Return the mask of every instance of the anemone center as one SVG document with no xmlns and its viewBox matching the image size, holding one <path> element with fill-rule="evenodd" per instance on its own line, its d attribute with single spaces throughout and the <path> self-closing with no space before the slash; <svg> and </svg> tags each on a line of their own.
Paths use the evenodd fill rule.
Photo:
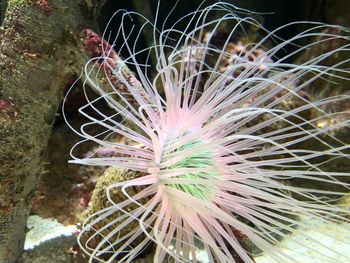
<svg viewBox="0 0 350 263">
<path fill-rule="evenodd" d="M 196 141 L 191 143 L 186 144 L 180 147 L 173 152 L 186 152 L 190 151 L 188 156 L 168 168 L 170 169 L 191 168 L 192 172 L 182 174 L 178 176 L 172 178 L 183 179 L 183 183 L 173 183 L 167 185 L 179 190 L 180 190 L 197 198 L 204 199 L 208 199 L 212 193 L 215 187 L 208 179 L 215 179 L 218 175 L 212 170 L 215 166 L 211 152 L 207 150 L 201 150 L 195 149 L 195 146 L 200 146 L 201 142 Z M 200 182 L 192 183 L 189 181 L 194 179 Z"/>
</svg>

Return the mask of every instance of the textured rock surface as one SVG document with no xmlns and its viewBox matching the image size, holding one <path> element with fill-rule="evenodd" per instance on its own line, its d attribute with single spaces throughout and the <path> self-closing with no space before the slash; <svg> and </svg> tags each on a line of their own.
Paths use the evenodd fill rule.
<svg viewBox="0 0 350 263">
<path fill-rule="evenodd" d="M 42 158 L 50 133 L 51 127 L 62 99 L 63 89 L 67 83 L 68 76 L 72 75 L 72 69 L 77 66 L 72 53 L 73 37 L 84 19 L 77 1 L 62 0 L 54 1 L 30 0 L 10 0 L 0 32 L 0 138 L 1 142 L 0 153 L 0 262 L 5 263 L 15 261 L 21 251 L 24 242 L 26 221 L 29 214 L 29 206 L 32 195 L 42 170 Z"/>
<path fill-rule="evenodd" d="M 48 263 L 46 262 L 55 263 L 65 263 L 76 262 L 74 257 L 74 253 L 70 252 L 70 248 L 76 245 L 76 237 L 72 236 L 68 237 L 63 236 L 48 241 L 38 246 L 31 250 L 25 251 L 22 255 L 18 262 L 19 263 Z"/>
</svg>

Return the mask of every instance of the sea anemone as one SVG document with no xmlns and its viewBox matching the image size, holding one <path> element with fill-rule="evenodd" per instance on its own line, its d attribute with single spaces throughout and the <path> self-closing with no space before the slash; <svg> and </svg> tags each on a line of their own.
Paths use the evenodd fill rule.
<svg viewBox="0 0 350 263">
<path fill-rule="evenodd" d="M 267 252 L 278 262 L 292 262 L 299 261 L 283 251 L 281 241 L 304 224 L 299 218 L 305 217 L 327 223 L 347 222 L 346 209 L 334 203 L 349 191 L 348 172 L 335 169 L 334 163 L 345 163 L 349 157 L 349 146 L 337 135 L 349 126 L 348 111 L 335 106 L 349 102 L 349 95 L 335 95 L 316 99 L 315 90 L 323 85 L 332 85 L 336 89 L 348 80 L 349 30 L 343 27 L 307 22 L 293 23 L 269 32 L 250 16 L 248 11 L 225 3 L 218 3 L 205 7 L 201 7 L 170 26 L 157 29 L 157 18 L 152 22 L 137 13 L 122 11 L 115 14 L 120 26 L 113 42 L 105 31 L 104 37 L 112 44 L 101 43 L 103 53 L 87 63 L 84 71 L 85 89 L 91 88 L 99 95 L 93 99 L 86 93 L 87 104 L 78 111 L 89 120 L 78 132 L 84 139 L 72 149 L 73 163 L 113 167 L 135 172 L 123 181 L 112 182 L 104 189 L 108 200 L 107 207 L 90 215 L 83 223 L 79 241 L 82 248 L 90 257 L 90 262 L 131 262 L 150 244 L 155 244 L 153 262 L 198 262 L 197 250 L 200 246 L 205 251 L 210 262 L 253 262 L 253 252 Z M 323 254 L 328 262 L 347 262 L 347 256 L 324 245 L 317 253 Z M 85 141 L 95 142 L 99 147 L 90 156 L 80 157 L 74 155 L 75 148 Z M 278 38 L 278 34 L 284 27 L 307 26 L 305 30 L 289 39 Z M 137 51 L 141 33 L 147 28 L 153 35 L 153 46 Z M 145 21 L 140 30 L 125 26 L 136 17 Z M 148 65 L 137 60 L 154 56 L 157 65 Z M 126 65 L 133 69 L 138 79 L 126 77 Z M 114 48 L 124 55 L 124 62 L 117 62 Z M 99 153 L 100 149 L 110 149 L 114 154 L 105 157 Z M 314 237 L 304 233 L 311 243 L 302 245 L 308 248 L 312 242 L 320 243 Z M 303 60 L 303 54 L 316 49 L 315 55 Z M 129 140 L 127 144 L 118 143 L 117 136 L 122 136 Z M 248 32 L 253 28 L 257 37 L 251 39 Z M 177 24 L 186 24 L 186 29 L 178 30 Z M 115 198 L 115 193 L 122 193 L 123 198 Z M 94 126 L 99 126 L 100 131 L 93 133 Z M 125 41 L 118 47 L 118 38 Z M 292 63 L 298 57 L 299 63 Z"/>
</svg>

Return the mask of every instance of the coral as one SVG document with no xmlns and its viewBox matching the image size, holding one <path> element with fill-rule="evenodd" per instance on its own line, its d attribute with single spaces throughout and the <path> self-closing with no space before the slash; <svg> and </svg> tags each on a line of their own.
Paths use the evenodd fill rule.
<svg viewBox="0 0 350 263">
<path fill-rule="evenodd" d="M 37 6 L 44 12 L 47 17 L 50 17 L 52 13 L 52 8 L 50 4 L 49 0 L 32 0 L 32 3 L 36 6 Z"/>
<path fill-rule="evenodd" d="M 10 125 L 14 122 L 19 119 L 19 114 L 17 110 L 16 109 L 15 100 L 14 102 L 13 98 L 10 97 L 6 99 L 0 99 L 0 124 L 4 126 L 5 127 Z"/>
<path fill-rule="evenodd" d="M 105 194 L 105 188 L 117 181 L 121 181 L 131 179 L 136 177 L 143 176 L 140 173 L 136 174 L 132 171 L 128 171 L 123 169 L 108 168 L 104 173 L 100 179 L 99 179 L 92 196 L 90 204 L 87 210 L 83 213 L 82 218 L 88 218 L 94 215 L 95 211 L 100 211 L 108 208 L 111 204 L 106 195 Z M 104 226 L 108 225 L 111 222 L 116 219 L 124 213 L 120 211 L 116 211 L 112 214 L 93 226 L 87 233 L 83 234 L 79 240 L 80 244 L 85 244 L 89 247 L 96 247 L 103 240 L 104 236 L 109 234 L 109 229 Z M 126 200 L 126 199 L 122 191 L 116 189 L 111 192 L 111 199 L 117 201 Z M 137 226 L 137 222 L 133 222 L 135 223 L 125 226 L 118 237 L 126 236 Z M 140 235 L 134 242 L 135 246 L 145 238 L 145 235 Z M 148 248 L 144 250 L 142 254 L 148 254 L 152 248 L 150 245 Z M 139 190 L 140 192 L 140 187 L 136 187 L 132 190 L 135 195 Z M 110 242 L 118 242 L 113 237 Z M 131 206 L 127 209 L 132 210 L 134 206 Z"/>
</svg>

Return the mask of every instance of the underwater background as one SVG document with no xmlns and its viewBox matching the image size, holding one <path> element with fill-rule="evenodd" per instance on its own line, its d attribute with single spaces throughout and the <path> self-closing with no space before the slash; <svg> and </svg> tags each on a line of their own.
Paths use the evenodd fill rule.
<svg viewBox="0 0 350 263">
<path fill-rule="evenodd" d="M 154 46 L 154 28 L 161 32 L 174 24 L 177 31 L 195 30 L 197 26 L 185 20 L 175 23 L 189 13 L 216 3 L 218 1 L 175 1 L 139 0 L 127 1 L 99 0 L 0 0 L 1 25 L 0 32 L 0 263 L 21 262 L 31 263 L 48 262 L 195 262 L 189 251 L 186 259 L 166 257 L 158 261 L 152 255 L 159 253 L 156 247 L 148 244 L 133 258 L 114 258 L 96 253 L 94 259 L 85 253 L 77 241 L 79 234 L 83 244 L 89 237 L 83 235 L 87 228 L 81 225 L 86 218 L 108 207 L 112 200 L 125 201 L 121 191 L 113 192 L 112 197 L 107 197 L 106 190 L 113 183 L 131 179 L 133 175 L 107 163 L 112 159 L 124 158 L 121 153 L 108 147 L 101 147 L 87 135 L 83 139 L 71 130 L 79 130 L 90 119 L 78 110 L 96 102 L 96 108 L 87 109 L 87 115 L 98 120 L 97 110 L 108 116 L 114 116 L 114 108 L 98 100 L 109 96 L 110 90 L 97 92 L 84 86 L 94 87 L 95 78 L 115 87 L 123 86 L 123 81 L 134 82 L 141 81 L 138 65 L 143 71 L 146 63 L 152 65 L 145 75 L 146 80 L 156 78 L 161 55 L 144 52 L 138 53 L 133 57 L 139 64 L 129 63 L 130 53 L 125 43 L 132 43 L 138 51 Z M 341 69 L 325 80 L 321 77 L 305 89 L 298 88 L 315 74 L 306 70 L 295 83 L 297 96 L 278 100 L 286 94 L 281 91 L 275 94 L 276 108 L 289 112 L 301 107 L 306 107 L 301 116 L 307 120 L 314 120 L 318 129 L 315 134 L 334 148 L 322 148 L 317 140 L 306 141 L 303 149 L 321 149 L 324 153 L 318 153 L 315 160 L 336 184 L 328 183 L 327 175 L 316 181 L 303 180 L 302 176 L 288 179 L 287 187 L 280 191 L 307 203 L 311 197 L 292 192 L 297 188 L 318 189 L 316 195 L 327 191 L 336 195 L 329 210 L 326 198 L 316 197 L 324 204 L 327 221 L 306 210 L 298 222 L 284 215 L 281 208 L 281 221 L 299 226 L 296 231 L 276 235 L 284 236 L 283 240 L 268 233 L 270 242 L 281 244 L 281 252 L 289 261 L 278 260 L 278 256 L 269 254 L 240 232 L 233 231 L 239 248 L 233 248 L 232 260 L 220 261 L 226 256 L 213 256 L 216 261 L 210 260 L 203 241 L 198 243 L 196 262 L 349 262 L 350 257 L 349 242 L 349 181 L 350 166 L 349 155 L 349 119 L 350 114 L 349 83 L 349 52 L 350 2 L 345 0 L 235 0 L 223 1 L 243 9 L 236 12 L 252 18 L 264 27 L 252 26 L 239 31 L 239 35 L 227 37 L 234 24 L 227 23 L 207 42 L 202 37 L 201 42 L 223 47 L 228 40 L 237 57 L 249 57 L 247 62 L 257 68 L 247 74 L 248 67 L 238 69 L 238 75 L 264 77 L 262 63 L 272 64 L 283 56 L 284 70 L 290 65 L 302 64 L 336 50 L 332 56 L 325 57 L 321 64 L 332 69 L 341 64 Z M 90 79 L 83 76 L 91 73 L 90 68 L 83 68 L 96 57 L 115 59 L 112 63 L 128 66 L 123 75 L 126 79 L 120 82 L 108 72 L 99 72 Z M 279 49 L 261 63 L 260 58 L 277 44 L 301 34 L 310 28 L 309 21 L 319 22 L 320 32 L 298 40 Z M 121 9 L 142 14 L 125 25 L 126 36 L 120 34 L 118 20 L 110 20 L 114 13 Z M 251 47 L 245 41 L 255 44 L 270 32 L 278 28 L 277 37 L 267 41 L 250 57 Z M 131 137 L 121 135 L 126 131 L 122 129 L 118 135 L 114 135 L 112 143 L 134 147 Z M 315 108 L 302 103 L 299 98 L 315 102 L 326 116 L 334 114 L 334 118 L 318 118 Z M 232 60 L 222 61 L 213 55 L 212 68 L 218 60 L 218 70 L 222 75 Z M 140 34 L 127 34 L 143 26 L 144 18 L 157 22 L 152 28 L 145 26 Z M 193 159 L 204 158 L 206 168 L 212 163 L 206 159 L 209 153 L 198 150 Z M 86 125 L 86 134 L 99 134 L 104 128 Z M 221 9 L 208 13 L 208 21 L 222 18 Z M 282 130 L 286 127 L 276 122 L 261 131 Z M 250 119 L 247 128 L 269 119 L 264 114 L 260 119 Z M 170 153 L 185 151 L 197 144 L 196 140 Z M 189 63 L 193 68 L 178 72 L 198 74 L 201 70 Z M 238 215 L 237 219 L 253 228 L 253 223 Z M 246 251 L 247 259 L 235 251 L 242 248 Z M 189 168 L 185 165 L 176 163 L 169 168 Z M 305 48 L 311 41 L 320 41 L 315 47 Z M 175 186 L 176 190 L 185 192 L 194 190 Z M 101 158 L 87 166 L 90 157 Z M 131 124 L 134 133 L 145 135 Z M 320 253 L 324 247 L 329 247 L 329 254 Z M 130 89 L 122 92 L 128 100 Z M 203 84 L 210 77 L 201 75 Z M 117 116 L 118 122 L 124 123 L 123 116 Z M 91 246 L 98 247 L 98 237 Z M 160 80 L 153 83 L 157 87 L 162 85 Z M 256 91 L 257 98 L 263 98 L 265 93 L 261 95 Z M 176 251 L 180 258 L 186 253 Z M 244 101 L 247 105 L 255 105 L 250 101 Z M 336 97 L 333 102 L 322 102 Z M 68 163 L 76 157 L 77 163 Z M 310 237 L 319 242 L 310 243 Z M 190 86 L 188 93 L 195 94 Z M 249 47 L 242 53 L 242 46 Z M 200 56 L 194 60 L 206 60 Z M 296 20 L 306 22 L 293 24 Z M 133 231 L 126 227 L 125 233 Z M 232 160 L 228 165 L 237 165 Z M 145 149 L 142 156 L 149 154 Z M 266 217 L 260 220 L 266 224 Z M 186 162 L 194 161 L 185 157 Z M 109 246 L 104 243 L 102 250 Z M 181 61 L 188 62 L 179 55 Z M 136 187 L 133 191 L 142 191 Z"/>
</svg>

